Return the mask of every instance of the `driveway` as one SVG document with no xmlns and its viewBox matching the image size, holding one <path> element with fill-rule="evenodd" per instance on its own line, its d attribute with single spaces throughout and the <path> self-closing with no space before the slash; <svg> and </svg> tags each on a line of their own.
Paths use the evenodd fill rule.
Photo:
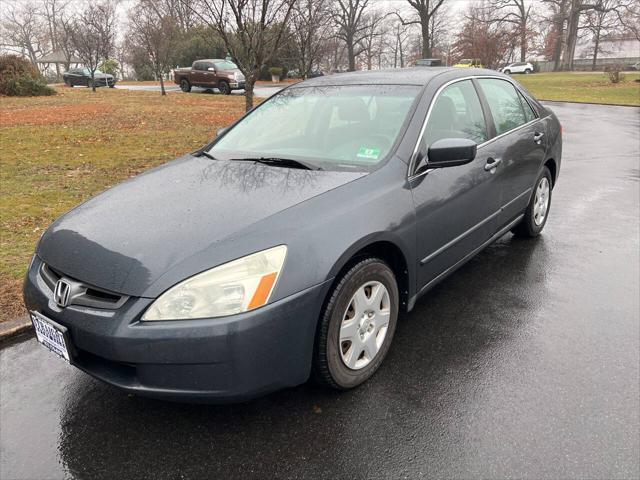
<svg viewBox="0 0 640 480">
<path fill-rule="evenodd" d="M 254 95 L 257 97 L 267 98 L 289 85 L 287 84 L 281 84 L 277 85 L 262 85 L 254 87 Z M 150 91 L 155 91 L 160 92 L 160 85 L 140 85 L 116 84 L 115 88 L 120 89 Z M 190 94 L 210 94 L 213 92 L 218 95 L 220 93 L 216 90 L 209 90 L 197 87 L 193 87 Z M 183 93 L 178 86 L 172 83 L 165 84 L 165 90 L 170 93 Z M 231 93 L 233 95 L 244 95 L 244 90 L 236 90 Z"/>
<path fill-rule="evenodd" d="M 55 357 L 27 335 L 6 344 L 1 351 L 0 478 L 143 478 L 164 479 L 187 478 L 375 478 L 638 478 L 640 474 L 639 184 L 640 112 L 638 108 L 552 104 L 564 126 L 565 154 L 549 220 L 542 237 L 532 241 L 514 240 L 509 233 L 421 299 L 412 313 L 401 319 L 390 353 L 377 375 L 355 391 L 338 393 L 307 384 L 245 404 L 226 406 L 200 406 L 165 403 L 131 396 L 94 380 Z"/>
</svg>

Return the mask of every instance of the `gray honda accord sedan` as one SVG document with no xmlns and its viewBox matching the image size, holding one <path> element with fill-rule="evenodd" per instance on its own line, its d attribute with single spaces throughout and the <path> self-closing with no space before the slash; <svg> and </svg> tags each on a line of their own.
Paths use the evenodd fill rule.
<svg viewBox="0 0 640 480">
<path fill-rule="evenodd" d="M 410 311 L 419 297 L 507 231 L 522 237 L 537 237 L 546 224 L 561 162 L 561 128 L 556 116 L 509 77 L 489 70 L 437 68 L 350 73 L 316 78 L 286 88 L 245 115 L 204 148 L 138 176 L 108 190 L 62 216 L 42 235 L 25 280 L 24 297 L 39 341 L 55 353 L 96 378 L 136 394 L 175 400 L 211 402 L 240 401 L 304 382 L 311 376 L 331 388 L 350 389 L 369 379 L 380 366 L 390 348 L 400 311 Z"/>
</svg>

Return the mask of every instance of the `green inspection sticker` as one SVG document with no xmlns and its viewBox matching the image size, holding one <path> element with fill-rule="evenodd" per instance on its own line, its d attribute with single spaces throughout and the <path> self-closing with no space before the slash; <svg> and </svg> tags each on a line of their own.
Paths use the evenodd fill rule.
<svg viewBox="0 0 640 480">
<path fill-rule="evenodd" d="M 378 148 L 372 148 L 361 146 L 358 151 L 357 156 L 359 158 L 371 159 L 375 160 L 376 158 L 377 160 L 380 155 L 380 149 Z"/>
</svg>

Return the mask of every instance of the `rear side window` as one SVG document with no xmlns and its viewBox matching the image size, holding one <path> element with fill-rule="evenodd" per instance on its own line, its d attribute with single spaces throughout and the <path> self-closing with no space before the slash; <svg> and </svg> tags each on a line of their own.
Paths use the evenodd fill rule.
<svg viewBox="0 0 640 480">
<path fill-rule="evenodd" d="M 447 138 L 463 138 L 472 140 L 479 144 L 488 140 L 485 120 L 477 93 L 471 81 L 465 80 L 453 84 L 445 88 L 435 101 L 432 109 L 422 141 L 424 147 L 427 147 L 437 140 Z"/>
<path fill-rule="evenodd" d="M 519 92 L 518 93 L 519 97 L 521 101 L 524 111 L 526 120 L 528 122 L 533 121 L 536 117 L 536 116 L 530 105 L 526 100 L 523 95 Z"/>
<path fill-rule="evenodd" d="M 518 94 L 514 86 L 509 82 L 497 79 L 479 79 L 478 81 L 484 93 L 490 108 L 498 135 L 505 133 L 528 122 L 521 102 Z"/>
</svg>

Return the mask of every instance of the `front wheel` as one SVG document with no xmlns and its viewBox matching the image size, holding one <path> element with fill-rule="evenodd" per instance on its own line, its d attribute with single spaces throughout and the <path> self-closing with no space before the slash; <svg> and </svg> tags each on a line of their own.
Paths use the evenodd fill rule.
<svg viewBox="0 0 640 480">
<path fill-rule="evenodd" d="M 393 272 L 386 263 L 376 258 L 367 258 L 354 265 L 340 280 L 331 293 L 319 321 L 314 356 L 314 376 L 320 383 L 336 389 L 345 390 L 358 386 L 372 376 L 379 367 L 387 354 L 396 328 L 399 306 L 399 295 L 397 283 Z"/>
<path fill-rule="evenodd" d="M 511 73 L 511 71 L 509 70 L 504 70 L 503 74 L 504 72 L 506 75 L 510 75 Z"/>
<path fill-rule="evenodd" d="M 512 232 L 519 237 L 527 237 L 531 238 L 536 237 L 541 233 L 546 223 L 551 205 L 552 191 L 552 177 L 549 169 L 544 167 L 534 186 L 534 190 L 524 216 L 520 223 L 513 228 Z"/>
<path fill-rule="evenodd" d="M 191 91 L 191 87 L 190 82 L 186 79 L 182 79 L 180 82 L 180 87 L 183 92 L 188 93 Z"/>
<path fill-rule="evenodd" d="M 231 93 L 231 89 L 229 83 L 223 80 L 219 82 L 218 88 L 221 93 L 225 95 L 229 95 Z"/>
<path fill-rule="evenodd" d="M 530 74 L 532 73 L 531 69 L 525 69 L 524 73 L 526 74 Z"/>
</svg>

